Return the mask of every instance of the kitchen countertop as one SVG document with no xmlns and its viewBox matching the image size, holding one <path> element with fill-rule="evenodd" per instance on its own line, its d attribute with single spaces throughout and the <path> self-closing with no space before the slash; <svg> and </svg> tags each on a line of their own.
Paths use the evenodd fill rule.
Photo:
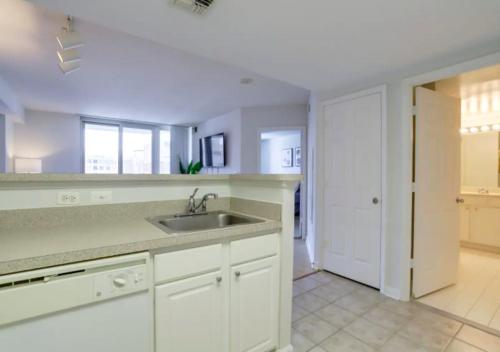
<svg viewBox="0 0 500 352">
<path fill-rule="evenodd" d="M 259 223 L 232 226 L 226 228 L 200 231 L 178 234 L 167 234 L 143 218 L 120 217 L 109 220 L 105 220 L 89 223 L 82 222 L 77 224 L 13 229 L 0 232 L 0 275 L 58 265 L 143 251 L 166 250 L 173 247 L 201 244 L 205 242 L 227 240 L 247 236 L 273 233 L 281 230 L 281 221 L 262 219 L 266 221 Z"/>
</svg>

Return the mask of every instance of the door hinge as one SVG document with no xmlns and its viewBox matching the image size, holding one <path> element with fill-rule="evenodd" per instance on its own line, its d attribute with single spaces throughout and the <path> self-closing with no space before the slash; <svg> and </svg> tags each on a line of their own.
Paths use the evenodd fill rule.
<svg viewBox="0 0 500 352">
<path fill-rule="evenodd" d="M 410 260 L 410 269 L 414 269 L 414 266 L 415 262 L 413 258 L 411 259 Z"/>
<path fill-rule="evenodd" d="M 414 193 L 416 192 L 416 184 L 414 181 L 411 186 L 411 190 L 413 194 Z"/>
<path fill-rule="evenodd" d="M 413 105 L 412 108 L 412 115 L 415 116 L 416 116 L 417 109 L 415 105 Z"/>
</svg>

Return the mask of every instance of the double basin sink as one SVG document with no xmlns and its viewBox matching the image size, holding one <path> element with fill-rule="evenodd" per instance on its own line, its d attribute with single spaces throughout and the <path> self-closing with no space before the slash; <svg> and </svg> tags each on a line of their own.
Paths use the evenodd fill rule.
<svg viewBox="0 0 500 352">
<path fill-rule="evenodd" d="M 216 212 L 211 212 L 192 214 L 170 215 L 156 217 L 146 219 L 151 223 L 165 232 L 170 234 L 175 233 L 193 232 L 198 231 L 214 229 L 220 229 L 238 225 L 253 224 L 263 222 L 264 220 L 223 211 L 214 211 Z"/>
</svg>

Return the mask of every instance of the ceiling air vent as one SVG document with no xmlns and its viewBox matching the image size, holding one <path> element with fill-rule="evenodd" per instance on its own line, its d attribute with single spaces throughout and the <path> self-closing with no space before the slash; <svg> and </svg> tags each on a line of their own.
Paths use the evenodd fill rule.
<svg viewBox="0 0 500 352">
<path fill-rule="evenodd" d="M 212 5 L 215 0 L 172 0 L 174 4 L 189 9 L 193 12 L 195 13 L 202 14 Z"/>
</svg>

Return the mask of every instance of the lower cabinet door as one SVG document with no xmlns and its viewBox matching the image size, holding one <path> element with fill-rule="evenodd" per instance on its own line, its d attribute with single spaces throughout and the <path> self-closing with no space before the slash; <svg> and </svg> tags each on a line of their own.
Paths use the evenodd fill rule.
<svg viewBox="0 0 500 352">
<path fill-rule="evenodd" d="M 278 315 L 279 311 L 278 302 L 279 276 L 277 256 L 255 261 L 231 267 L 231 273 L 230 328 L 231 352 L 264 352 L 271 351 L 277 347 L 278 335 Z"/>
<path fill-rule="evenodd" d="M 155 291 L 156 299 L 155 315 L 156 321 L 156 352 L 219 352 L 224 351 L 222 326 L 223 322 L 223 302 L 224 298 L 222 276 L 221 272 L 215 272 L 158 286 Z"/>
</svg>

